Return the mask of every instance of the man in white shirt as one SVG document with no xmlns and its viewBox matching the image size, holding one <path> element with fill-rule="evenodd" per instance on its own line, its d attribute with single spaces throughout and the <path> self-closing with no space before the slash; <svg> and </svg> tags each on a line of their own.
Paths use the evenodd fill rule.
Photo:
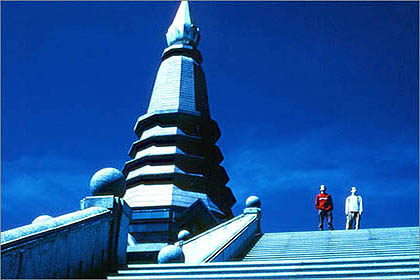
<svg viewBox="0 0 420 280">
<path fill-rule="evenodd" d="M 347 219 L 346 226 L 346 230 L 354 228 L 353 227 L 353 221 L 355 224 L 355 230 L 359 229 L 361 215 L 363 211 L 362 200 L 361 196 L 356 195 L 357 189 L 353 186 L 351 189 L 351 195 L 346 198 L 345 208 L 345 212 Z"/>
</svg>

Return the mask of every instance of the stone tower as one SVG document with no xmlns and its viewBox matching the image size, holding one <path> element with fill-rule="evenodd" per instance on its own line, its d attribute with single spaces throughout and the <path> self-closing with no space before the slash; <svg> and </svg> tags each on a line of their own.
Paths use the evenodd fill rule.
<svg viewBox="0 0 420 280">
<path fill-rule="evenodd" d="M 176 240 L 176 235 L 180 229 L 187 228 L 193 235 L 225 219 L 232 217 L 231 207 L 236 201 L 230 189 L 226 185 L 229 179 L 224 168 L 220 164 L 223 159 L 221 151 L 215 144 L 220 136 L 219 127 L 210 115 L 205 78 L 201 65 L 202 59 L 201 53 L 197 49 L 200 37 L 199 30 L 192 21 L 188 1 L 182 1 L 174 19 L 166 34 L 168 47 L 164 50 L 152 93 L 147 113 L 139 117 L 134 130 L 139 139 L 133 143 L 129 153 L 132 159 L 125 164 L 123 172 L 126 177 L 127 189 L 124 199 L 133 210 L 131 222 L 128 252 L 157 251 L 165 245 Z"/>
</svg>

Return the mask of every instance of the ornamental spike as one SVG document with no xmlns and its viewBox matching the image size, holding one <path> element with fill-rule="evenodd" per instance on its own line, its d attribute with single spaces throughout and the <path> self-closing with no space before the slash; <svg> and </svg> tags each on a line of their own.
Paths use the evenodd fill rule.
<svg viewBox="0 0 420 280">
<path fill-rule="evenodd" d="M 179 8 L 173 21 L 166 34 L 167 43 L 169 47 L 176 44 L 185 45 L 189 45 L 195 47 L 197 46 L 200 38 L 199 29 L 193 23 L 190 12 L 189 5 L 188 1 L 181 1 Z"/>
</svg>

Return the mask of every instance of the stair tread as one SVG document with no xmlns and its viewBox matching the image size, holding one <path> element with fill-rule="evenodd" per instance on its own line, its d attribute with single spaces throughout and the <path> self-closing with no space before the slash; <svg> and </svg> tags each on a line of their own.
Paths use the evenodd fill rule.
<svg viewBox="0 0 420 280">
<path fill-rule="evenodd" d="M 399 268 L 395 269 L 388 269 L 384 270 L 376 269 L 355 270 L 332 271 L 287 272 L 283 272 L 275 271 L 277 272 L 244 273 L 227 274 L 223 273 L 216 273 L 185 275 L 173 275 L 175 274 L 165 275 L 160 274 L 152 275 L 124 275 L 110 276 L 109 279 L 148 279 L 180 279 L 207 278 L 205 279 L 213 278 L 251 278 L 274 277 L 284 276 L 289 277 L 315 277 L 324 276 L 328 277 L 335 276 L 344 276 L 348 277 L 360 275 L 367 276 L 384 275 L 392 273 L 395 274 L 412 274 L 420 272 L 418 268 L 410 268 L 404 269 Z"/>
<path fill-rule="evenodd" d="M 393 267 L 398 268 L 415 268 L 418 266 L 418 262 L 414 261 L 407 262 L 381 263 L 348 264 L 329 264 L 331 265 L 320 264 L 312 265 L 314 264 L 306 265 L 279 265 L 267 267 L 263 266 L 257 267 L 252 266 L 246 267 L 227 267 L 223 268 L 219 267 L 203 267 L 197 266 L 192 268 L 186 269 L 158 269 L 154 270 L 148 269 L 134 269 L 121 270 L 117 272 L 120 274 L 144 274 L 167 273 L 176 273 L 199 272 L 199 273 L 217 271 L 217 272 L 226 271 L 233 271 L 231 272 L 240 271 L 253 271 L 288 270 L 312 270 L 317 269 L 326 270 L 335 269 L 366 268 L 366 267 L 370 268 L 377 267 L 375 268 L 388 269 Z"/>
</svg>

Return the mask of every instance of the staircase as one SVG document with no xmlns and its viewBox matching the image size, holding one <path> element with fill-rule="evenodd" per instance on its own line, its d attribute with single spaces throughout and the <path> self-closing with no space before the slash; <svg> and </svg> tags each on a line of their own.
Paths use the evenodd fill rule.
<svg viewBox="0 0 420 280">
<path fill-rule="evenodd" d="M 342 258 L 387 257 L 398 256 L 419 256 L 419 228 L 387 228 L 385 229 L 366 229 L 345 231 L 341 230 L 333 231 L 305 232 L 281 233 L 268 233 L 264 234 L 243 259 L 243 261 L 265 261 L 288 260 L 312 260 L 321 259 L 326 260 Z"/>
<path fill-rule="evenodd" d="M 205 263 L 198 265 L 175 264 L 155 265 L 130 265 L 107 279 L 419 279 L 419 227 L 406 228 L 366 229 L 355 231 L 294 232 L 290 233 L 264 233 L 251 249 L 241 260 L 237 261 L 214 263 Z"/>
</svg>

